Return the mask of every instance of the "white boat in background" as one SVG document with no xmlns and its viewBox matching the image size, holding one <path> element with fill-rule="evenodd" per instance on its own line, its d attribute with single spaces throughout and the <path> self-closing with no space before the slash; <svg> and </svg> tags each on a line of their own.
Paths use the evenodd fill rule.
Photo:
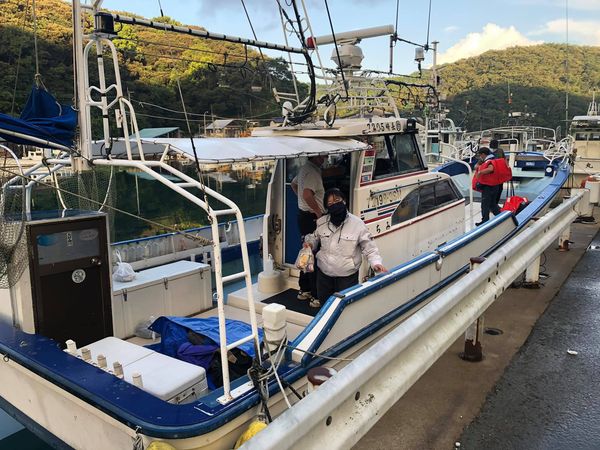
<svg viewBox="0 0 600 450">
<path fill-rule="evenodd" d="M 598 108 L 594 94 L 588 108 L 587 114 L 582 116 L 574 116 L 571 123 L 570 132 L 573 139 L 574 153 L 573 186 L 580 187 L 588 177 L 600 174 L 600 117 Z"/>
<path fill-rule="evenodd" d="M 239 436 L 259 415 L 274 418 L 309 392 L 307 374 L 314 366 L 343 367 L 348 359 L 368 350 L 371 345 L 468 273 L 470 257 L 489 255 L 529 226 L 533 218 L 544 213 L 571 174 L 567 159 L 558 160 L 551 175 L 539 177 L 529 205 L 517 214 L 505 211 L 479 227 L 473 225 L 479 217 L 479 206 L 463 181 L 470 168 L 456 161 L 429 172 L 417 135 L 416 120 L 400 117 L 390 95 L 373 96 L 368 92 L 386 83 L 361 72 L 357 39 L 344 34 L 331 85 L 330 99 L 320 120 L 313 120 L 315 97 L 284 106 L 284 125 L 257 129 L 250 138 L 194 139 L 140 139 L 133 106 L 123 95 L 115 46 L 106 36 L 106 24 L 114 20 L 188 33 L 207 33 L 93 10 L 98 28 L 85 47 L 75 38 L 80 98 L 82 141 L 77 153 L 65 148 L 65 157 L 46 160 L 51 170 L 66 167 L 78 171 L 110 166 L 140 170 L 207 213 L 211 227 L 186 236 L 202 244 L 193 248 L 175 248 L 176 238 L 165 238 L 173 259 L 190 258 L 201 252 L 203 261 L 168 261 L 158 242 L 133 243 L 135 259 L 143 247 L 150 257 L 135 260 L 141 270 L 134 281 L 112 281 L 110 270 L 117 262 L 110 253 L 105 215 L 95 212 L 64 211 L 26 217 L 24 235 L 29 251 L 27 269 L 12 287 L 1 291 L 0 350 L 5 357 L 0 367 L 2 407 L 57 446 L 121 449 L 148 448 L 156 441 L 177 448 L 232 448 Z M 347 194 L 349 210 L 365 222 L 381 251 L 389 272 L 373 275 L 363 261 L 359 284 L 326 298 L 318 311 L 297 300 L 298 272 L 293 263 L 301 244 L 296 221 L 297 202 L 289 185 L 306 157 L 325 155 L 324 186 L 337 186 Z M 248 227 L 259 223 L 245 221 L 237 204 L 169 164 L 182 159 L 204 164 L 274 161 L 261 228 L 263 269 L 256 279 L 251 272 Z M 182 337 L 189 340 L 191 329 L 218 350 L 208 366 L 194 365 L 166 347 Z M 92 108 L 98 108 L 105 120 L 130 116 L 136 138 L 131 140 L 127 121 L 120 121 L 125 139 L 114 139 L 106 125 L 101 143 L 93 145 L 88 119 Z M 92 49 L 106 50 L 114 65 L 114 84 L 108 85 L 103 63 L 98 64 L 100 85 L 91 86 L 87 63 Z M 350 108 L 363 112 L 391 106 L 391 115 L 336 119 L 336 110 L 344 106 L 335 89 L 357 92 L 348 102 Z M 223 254 L 230 236 L 239 251 L 239 267 L 225 274 Z M 153 331 L 161 324 L 161 338 L 135 336 L 142 326 L 154 318 Z M 361 38 L 390 32 L 387 28 L 357 32 Z M 242 374 L 232 370 L 247 357 L 248 365 Z M 97 150 L 110 141 L 113 157 Z M 286 48 L 308 57 L 309 50 Z M 116 92 L 114 102 L 106 100 L 109 92 Z M 100 93 L 101 100 L 93 101 L 91 92 Z M 324 46 L 328 38 L 313 39 Z M 127 242 L 118 244 L 126 252 Z"/>
</svg>

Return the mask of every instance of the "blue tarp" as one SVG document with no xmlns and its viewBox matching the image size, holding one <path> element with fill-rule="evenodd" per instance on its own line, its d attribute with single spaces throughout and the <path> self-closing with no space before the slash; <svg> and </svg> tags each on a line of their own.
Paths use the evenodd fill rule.
<svg viewBox="0 0 600 450">
<path fill-rule="evenodd" d="M 43 145 L 33 141 L 2 133 L 2 129 L 23 134 L 68 147 L 72 147 L 77 123 L 77 114 L 71 106 L 58 104 L 56 100 L 45 88 L 34 86 L 22 114 L 18 119 L 9 115 L 0 113 L 0 137 L 10 142 L 21 144 L 43 147 Z"/>
<path fill-rule="evenodd" d="M 190 330 L 211 339 L 218 346 L 220 342 L 219 333 L 218 317 L 200 318 L 192 318 L 168 316 L 161 316 L 153 322 L 149 328 L 161 335 L 161 342 L 151 347 L 155 350 L 172 357 L 177 357 L 177 351 L 181 345 L 188 342 L 187 332 Z M 252 331 L 250 325 L 240 321 L 226 319 L 227 344 L 230 344 L 249 335 Z M 254 358 L 255 352 L 252 340 L 238 347 L 250 356 Z M 262 342 L 262 330 L 259 330 L 259 337 Z"/>
</svg>

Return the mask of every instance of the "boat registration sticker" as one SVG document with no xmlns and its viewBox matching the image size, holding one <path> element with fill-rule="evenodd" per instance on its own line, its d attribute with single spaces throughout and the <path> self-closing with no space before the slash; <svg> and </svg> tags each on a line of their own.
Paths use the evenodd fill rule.
<svg viewBox="0 0 600 450">
<path fill-rule="evenodd" d="M 81 269 L 77 269 L 72 272 L 72 281 L 77 284 L 78 284 L 82 283 L 85 279 L 86 278 L 86 274 L 85 270 Z"/>
</svg>

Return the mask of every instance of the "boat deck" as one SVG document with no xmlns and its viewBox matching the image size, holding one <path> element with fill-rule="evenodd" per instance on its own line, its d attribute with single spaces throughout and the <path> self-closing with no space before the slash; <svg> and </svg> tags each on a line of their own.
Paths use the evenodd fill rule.
<svg viewBox="0 0 600 450">
<path fill-rule="evenodd" d="M 225 316 L 229 319 L 237 320 L 249 323 L 249 317 L 248 308 L 245 309 L 230 305 L 225 305 Z M 293 339 L 297 336 L 304 330 L 304 326 L 293 323 L 287 322 L 287 334 L 289 339 Z M 128 339 L 126 341 L 142 346 L 158 343 L 160 338 L 154 340 L 150 339 L 146 339 L 135 336 Z M 216 307 L 197 315 L 191 316 L 197 318 L 216 317 L 218 314 Z M 261 328 L 263 322 L 262 315 L 257 311 L 256 315 L 257 319 L 258 327 Z"/>
</svg>

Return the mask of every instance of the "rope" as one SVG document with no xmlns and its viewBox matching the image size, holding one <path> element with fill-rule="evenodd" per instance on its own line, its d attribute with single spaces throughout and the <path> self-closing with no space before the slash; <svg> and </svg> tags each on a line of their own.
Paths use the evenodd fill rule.
<svg viewBox="0 0 600 450">
<path fill-rule="evenodd" d="M 242 5 L 244 10 L 250 27 L 255 41 L 258 41 L 256 33 L 252 23 L 247 9 L 244 0 L 241 0 Z M 265 58 L 261 48 L 259 47 L 258 49 L 262 59 L 263 63 L 264 66 L 267 67 Z M 268 80 L 270 85 L 273 86 L 273 81 L 271 77 L 270 73 L 267 69 L 267 74 Z"/>
<path fill-rule="evenodd" d="M 16 98 L 16 93 L 18 82 L 19 76 L 19 72 L 21 60 L 22 52 L 24 41 L 25 40 L 21 39 L 19 47 L 17 62 L 15 73 L 15 81 L 13 90 L 13 94 L 11 106 L 11 115 L 14 114 L 14 110 Z M 21 28 L 24 28 L 27 17 L 27 13 L 29 6 L 29 0 L 27 0 L 24 12 L 23 19 L 23 24 Z"/>
<path fill-rule="evenodd" d="M 187 125 L 189 136 L 193 152 L 197 174 L 202 187 L 201 191 L 203 195 L 203 199 L 207 207 L 209 214 L 209 220 L 212 224 L 212 218 L 210 214 L 211 210 L 210 206 L 208 202 L 208 197 L 204 188 L 205 184 L 202 175 L 201 167 L 199 162 L 191 128 L 190 123 L 188 119 L 187 112 L 184 100 L 182 93 L 180 83 L 178 78 L 177 80 L 177 84 L 180 97 L 182 105 L 183 111 Z"/>
<path fill-rule="evenodd" d="M 34 44 L 35 66 L 36 70 L 34 78 L 36 83 L 36 87 L 40 87 L 41 83 L 41 77 L 39 67 L 38 43 L 37 40 L 37 23 L 36 4 L 35 0 L 32 0 L 32 12 L 34 31 Z"/>
</svg>

